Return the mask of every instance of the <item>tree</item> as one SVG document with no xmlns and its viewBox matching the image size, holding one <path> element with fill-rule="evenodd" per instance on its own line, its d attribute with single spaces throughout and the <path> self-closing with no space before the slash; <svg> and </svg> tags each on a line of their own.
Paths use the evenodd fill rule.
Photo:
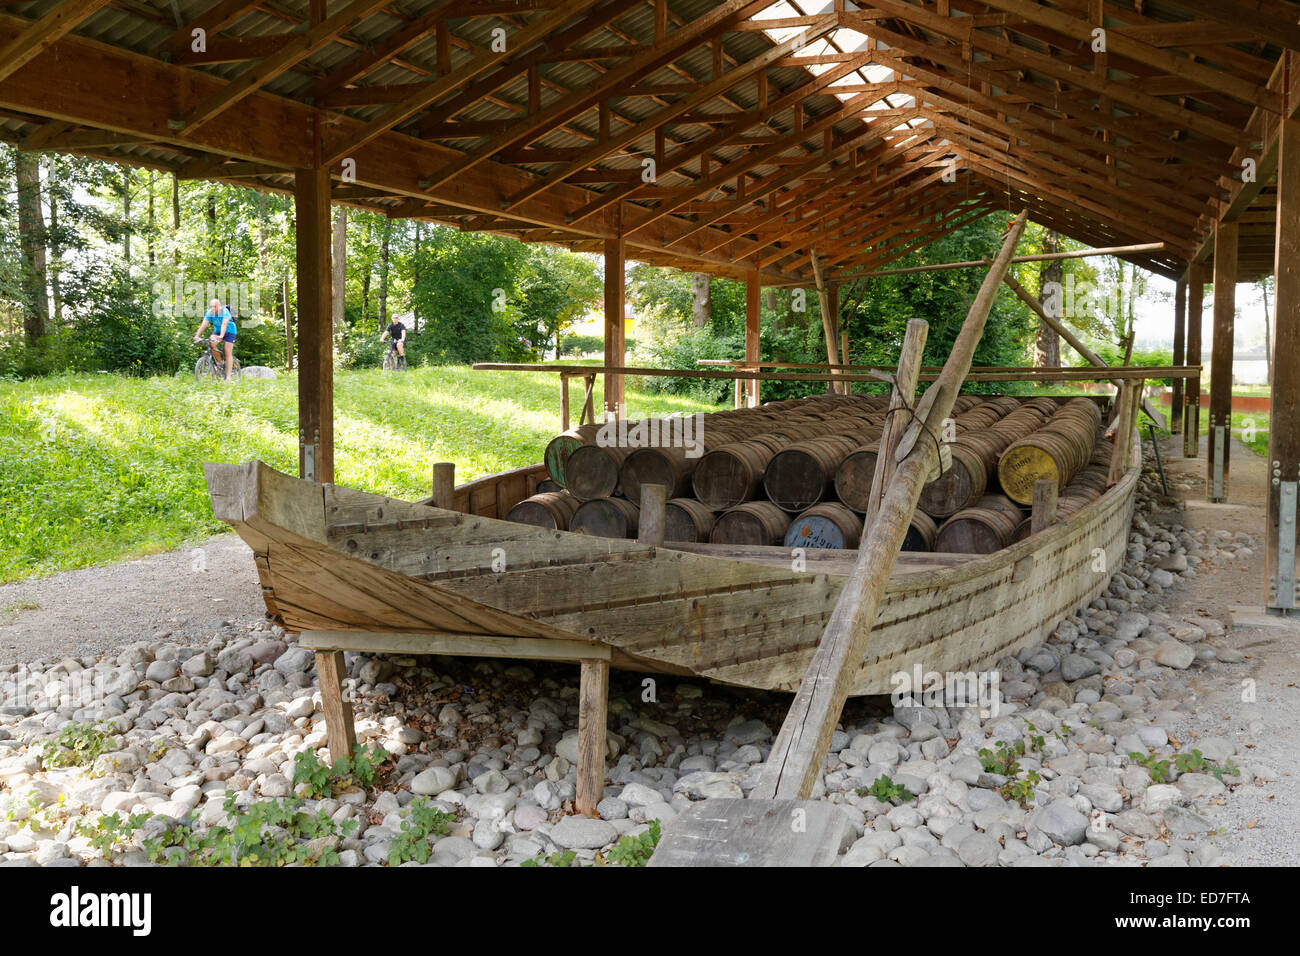
<svg viewBox="0 0 1300 956">
<path fill-rule="evenodd" d="M 18 152 L 15 157 L 19 241 L 22 259 L 22 289 L 24 296 L 22 307 L 27 344 L 33 345 L 45 335 L 49 317 L 49 309 L 46 284 L 46 226 L 41 207 L 41 181 L 39 160 L 35 154 Z"/>
<path fill-rule="evenodd" d="M 1060 338 L 1055 329 L 1040 319 L 1036 333 L 1034 363 L 1035 367 L 1055 367 L 1060 365 Z M 1062 260 L 1047 260 L 1042 263 L 1040 271 L 1039 299 L 1045 306 L 1050 297 L 1043 291 L 1053 286 L 1059 296 L 1062 289 L 1063 269 Z M 1042 245 L 1042 253 L 1049 254 L 1061 251 L 1059 234 L 1053 230 L 1047 230 L 1044 234 Z"/>
</svg>

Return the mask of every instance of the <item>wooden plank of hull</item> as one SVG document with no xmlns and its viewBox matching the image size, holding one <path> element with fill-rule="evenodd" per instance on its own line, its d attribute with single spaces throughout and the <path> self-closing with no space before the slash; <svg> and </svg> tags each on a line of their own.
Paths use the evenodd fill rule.
<svg viewBox="0 0 1300 956">
<path fill-rule="evenodd" d="M 214 507 L 257 551 L 259 573 L 290 629 L 414 631 L 600 641 L 612 648 L 612 666 L 700 676 L 741 686 L 789 691 L 797 687 L 845 580 L 833 556 L 808 552 L 808 573 L 793 572 L 785 548 L 727 548 L 728 558 L 709 556 L 707 546 L 681 550 L 647 548 L 630 541 L 594 538 L 465 515 L 345 489 L 315 486 L 261 467 L 227 466 L 213 493 Z M 1104 590 L 1110 574 L 1091 571 L 1097 548 L 1105 551 L 1105 568 L 1118 567 L 1124 555 L 1137 477 L 1136 465 L 1091 507 L 1017 545 L 987 556 L 907 555 L 890 582 L 873 635 L 873 653 L 855 677 L 853 694 L 889 693 L 892 675 L 920 664 L 925 672 L 973 671 L 1044 637 L 1060 619 Z M 348 549 L 349 534 L 329 534 L 338 525 L 362 525 L 357 548 Z M 506 572 L 492 572 L 492 548 L 506 548 Z M 276 522 L 298 522 L 290 531 Z"/>
</svg>

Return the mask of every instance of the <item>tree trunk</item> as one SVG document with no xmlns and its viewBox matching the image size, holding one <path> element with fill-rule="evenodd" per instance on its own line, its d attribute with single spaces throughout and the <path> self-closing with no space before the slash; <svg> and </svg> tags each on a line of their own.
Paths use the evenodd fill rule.
<svg viewBox="0 0 1300 956">
<path fill-rule="evenodd" d="M 150 170 L 147 179 L 148 198 L 147 207 L 147 256 L 150 269 L 155 267 L 155 203 L 154 188 L 156 175 L 155 171 Z"/>
<path fill-rule="evenodd" d="M 1035 341 L 1035 352 L 1034 363 L 1035 367 L 1056 367 L 1061 364 L 1060 351 L 1060 339 L 1058 333 L 1048 325 L 1040 320 Z M 1055 283 L 1058 288 L 1056 299 L 1061 302 L 1060 286 L 1063 275 L 1063 263 L 1059 260 L 1046 260 L 1040 270 L 1040 303 L 1046 303 L 1048 297 L 1043 291 L 1050 283 Z M 1044 234 L 1043 253 L 1053 253 L 1061 251 L 1059 234 L 1051 229 Z"/>
<path fill-rule="evenodd" d="M 703 273 L 695 273 L 691 275 L 692 289 L 692 314 L 694 327 L 698 329 L 706 327 L 711 321 L 712 315 L 712 308 L 710 284 L 710 279 L 708 275 Z"/>
<path fill-rule="evenodd" d="M 60 329 L 63 324 L 63 302 L 59 277 L 61 265 L 61 243 L 59 219 L 59 204 L 57 192 L 53 186 L 57 173 L 55 159 L 51 157 L 48 172 L 51 187 L 48 193 L 49 221 L 49 240 L 47 272 L 53 304 L 53 315 L 55 327 Z"/>
<path fill-rule="evenodd" d="M 332 271 L 333 321 L 335 332 L 341 331 L 344 324 L 346 265 L 346 244 L 347 212 L 346 207 L 339 206 L 336 211 L 333 234 Z"/>
<path fill-rule="evenodd" d="M 392 220 L 385 219 L 382 233 L 381 244 L 378 296 L 378 324 L 381 331 L 386 328 L 389 322 L 387 308 Z"/>
<path fill-rule="evenodd" d="M 420 284 L 421 270 L 422 222 L 416 221 L 413 261 L 412 288 L 411 302 L 413 331 L 418 334 L 420 329 L 419 299 L 417 293 Z"/>
<path fill-rule="evenodd" d="M 35 154 L 18 152 L 15 156 L 20 251 L 23 264 L 22 282 L 26 300 L 23 304 L 24 327 L 29 345 L 34 343 L 46 333 L 49 311 L 46 289 L 46 228 L 42 212 L 39 159 Z"/>
<path fill-rule="evenodd" d="M 291 370 L 294 366 L 294 343 L 293 324 L 289 300 L 289 279 L 286 274 L 282 282 L 282 313 L 286 338 L 286 368 Z"/>
<path fill-rule="evenodd" d="M 125 264 L 129 272 L 132 260 L 131 245 L 131 195 L 132 173 L 129 167 L 123 170 L 123 214 L 124 218 L 123 249 Z"/>
</svg>

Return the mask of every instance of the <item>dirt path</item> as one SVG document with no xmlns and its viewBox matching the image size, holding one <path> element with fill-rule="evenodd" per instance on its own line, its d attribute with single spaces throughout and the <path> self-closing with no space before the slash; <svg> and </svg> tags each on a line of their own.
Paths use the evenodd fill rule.
<svg viewBox="0 0 1300 956">
<path fill-rule="evenodd" d="M 143 640 L 162 640 L 160 632 L 170 632 L 173 640 L 205 640 L 228 624 L 243 629 L 265 615 L 250 549 L 235 534 L 214 537 L 195 549 L 160 554 L 108 566 L 87 568 L 0 586 L 0 665 L 51 658 L 95 656 Z"/>
<path fill-rule="evenodd" d="M 1198 459 L 1181 459 L 1181 439 L 1161 444 L 1173 493 L 1186 501 L 1180 520 L 1188 528 L 1245 531 L 1255 535 L 1260 545 L 1248 560 L 1209 568 L 1170 596 L 1169 612 L 1178 615 L 1203 613 L 1232 626 L 1223 642 L 1248 656 L 1243 664 L 1216 667 L 1217 673 L 1205 675 L 1197 689 L 1202 702 L 1181 730 L 1190 734 L 1223 736 L 1237 744 L 1240 752 L 1237 763 L 1264 769 L 1274 780 L 1257 785 L 1249 780 L 1228 798 L 1221 817 L 1227 821 L 1221 845 L 1226 862 L 1236 865 L 1300 864 L 1300 750 L 1300 619 L 1268 618 L 1261 613 L 1267 601 L 1264 539 L 1267 462 L 1233 439 L 1228 503 L 1214 504 L 1205 501 L 1205 439 Z"/>
</svg>

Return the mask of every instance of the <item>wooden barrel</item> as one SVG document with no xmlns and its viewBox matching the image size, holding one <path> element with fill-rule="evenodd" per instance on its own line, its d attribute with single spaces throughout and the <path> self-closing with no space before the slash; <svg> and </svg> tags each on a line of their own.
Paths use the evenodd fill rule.
<svg viewBox="0 0 1300 956">
<path fill-rule="evenodd" d="M 708 541 L 716 519 L 716 514 L 700 501 L 692 498 L 679 497 L 669 500 L 666 505 L 665 522 L 665 541 L 702 542 Z"/>
<path fill-rule="evenodd" d="M 987 554 L 1003 549 L 1011 540 L 1018 523 L 1000 510 L 976 507 L 962 510 L 948 519 L 939 527 L 934 546 L 936 552 Z"/>
<path fill-rule="evenodd" d="M 1005 495 L 997 494 L 989 494 L 980 497 L 971 507 L 976 507 L 1001 511 L 1018 524 L 1025 516 L 1025 512 L 1013 501 Z"/>
<path fill-rule="evenodd" d="M 539 481 L 535 489 L 536 493 L 556 493 L 563 490 L 562 486 L 552 479 L 548 478 Z"/>
<path fill-rule="evenodd" d="M 590 424 L 573 428 L 555 437 L 548 443 L 544 452 L 543 463 L 551 479 L 561 487 L 565 487 L 566 463 L 573 451 L 583 445 L 593 443 L 601 426 Z"/>
<path fill-rule="evenodd" d="M 516 504 L 507 514 L 506 520 L 554 530 L 568 530 L 573 517 L 581 503 L 574 495 L 561 491 L 540 493 Z"/>
<path fill-rule="evenodd" d="M 625 447 L 613 446 L 601 446 L 592 444 L 580 446 L 571 452 L 565 465 L 566 489 L 583 501 L 611 496 L 618 490 L 621 466 L 632 450 Z"/>
<path fill-rule="evenodd" d="M 926 552 L 933 551 L 938 529 L 936 523 L 922 511 L 915 511 L 901 547 L 901 551 Z"/>
<path fill-rule="evenodd" d="M 774 448 L 766 442 L 757 440 L 733 443 L 707 452 L 700 460 L 692 474 L 692 486 L 696 498 L 712 510 L 719 511 L 734 507 L 754 498 L 762 478 L 763 472 L 774 453 Z"/>
<path fill-rule="evenodd" d="M 938 478 L 924 485 L 918 503 L 920 510 L 934 517 L 945 518 L 964 508 L 972 506 L 984 493 L 989 475 L 997 460 L 986 445 L 962 437 L 949 445 L 952 457 L 951 467 Z"/>
<path fill-rule="evenodd" d="M 841 462 L 836 471 L 834 482 L 835 493 L 839 500 L 854 511 L 865 513 L 868 509 L 872 482 L 879 450 L 879 441 L 874 441 L 852 450 Z"/>
<path fill-rule="evenodd" d="M 576 533 L 611 538 L 634 538 L 637 533 L 640 508 L 623 498 L 604 497 L 585 501 L 577 509 L 570 522 L 569 530 Z"/>
<path fill-rule="evenodd" d="M 858 440 L 846 435 L 833 435 L 825 437 L 805 440 L 791 444 L 773 456 L 763 474 L 763 488 L 769 500 L 785 511 L 799 513 L 822 500 L 833 491 L 836 472 L 844 458 L 857 446 Z"/>
<path fill-rule="evenodd" d="M 839 502 L 822 502 L 803 512 L 794 519 L 785 534 L 784 545 L 791 548 L 797 547 L 823 549 L 855 549 L 859 546 L 862 518 Z"/>
<path fill-rule="evenodd" d="M 768 501 L 752 501 L 728 510 L 718 516 L 710 535 L 710 542 L 720 544 L 763 545 L 781 545 L 791 521 L 791 516 Z"/>
<path fill-rule="evenodd" d="M 660 484 L 666 486 L 668 498 L 682 497 L 690 488 L 690 476 L 699 461 L 699 457 L 688 458 L 684 449 L 675 447 L 658 448 L 640 448 L 630 451 L 620 470 L 620 493 L 639 505 L 642 486 L 646 484 Z"/>
</svg>

